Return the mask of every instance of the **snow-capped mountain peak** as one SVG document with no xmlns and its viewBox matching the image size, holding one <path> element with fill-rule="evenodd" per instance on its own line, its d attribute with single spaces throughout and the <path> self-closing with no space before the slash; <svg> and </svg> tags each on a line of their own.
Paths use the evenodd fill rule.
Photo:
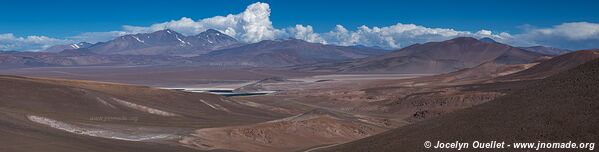
<svg viewBox="0 0 599 152">
<path fill-rule="evenodd" d="M 179 55 L 177 54 L 186 55 L 197 55 L 209 52 L 213 50 L 231 47 L 234 46 L 239 46 L 240 44 L 237 40 L 216 30 L 210 29 L 197 35 L 190 36 L 186 36 L 170 29 L 166 29 L 164 30 L 157 31 L 150 33 L 142 33 L 122 36 L 113 40 L 100 44 L 88 49 L 92 52 L 102 54 L 121 54 L 144 55 Z"/>
<path fill-rule="evenodd" d="M 66 50 L 80 49 L 89 47 L 93 45 L 93 44 L 85 42 L 80 42 L 78 43 L 62 45 L 56 45 L 48 48 L 43 52 L 60 52 Z"/>
</svg>

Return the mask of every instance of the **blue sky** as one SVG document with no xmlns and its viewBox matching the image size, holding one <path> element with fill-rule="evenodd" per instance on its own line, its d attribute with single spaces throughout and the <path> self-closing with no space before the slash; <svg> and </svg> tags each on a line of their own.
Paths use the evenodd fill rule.
<svg viewBox="0 0 599 152">
<path fill-rule="evenodd" d="M 516 35 L 528 32 L 536 29 L 553 28 L 565 23 L 589 23 L 593 29 L 595 23 L 599 23 L 599 2 L 590 0 L 586 1 L 573 0 L 563 1 L 510 0 L 496 1 L 476 1 L 472 0 L 456 1 L 443 0 L 433 1 L 403 1 L 381 0 L 358 1 L 338 0 L 278 0 L 268 1 L 260 1 L 269 5 L 270 13 L 269 19 L 274 29 L 284 29 L 298 25 L 309 26 L 324 40 L 315 39 L 311 41 L 338 44 L 348 44 L 385 45 L 390 48 L 401 47 L 409 44 L 444 39 L 429 37 L 411 40 L 403 40 L 406 36 L 391 36 L 398 44 L 390 44 L 381 38 L 377 40 L 357 40 L 345 43 L 340 40 L 329 40 L 324 34 L 336 28 L 336 25 L 342 25 L 346 30 L 359 32 L 358 27 L 365 25 L 370 28 L 379 27 L 387 27 L 399 24 L 412 24 L 428 28 L 438 28 L 475 33 L 481 30 L 487 30 L 497 34 L 503 32 Z M 248 6 L 259 1 L 237 0 L 216 0 L 212 1 L 196 0 L 181 0 L 159 1 L 137 0 L 70 1 L 64 0 L 44 1 L 3 0 L 0 10 L 0 34 L 11 33 L 13 37 L 17 38 L 35 35 L 58 39 L 67 39 L 71 41 L 78 41 L 77 36 L 87 32 L 97 32 L 122 31 L 124 25 L 147 27 L 156 24 L 180 19 L 184 17 L 197 21 L 206 18 L 244 12 Z M 552 45 L 558 47 L 576 47 L 569 44 L 554 44 L 557 40 L 529 40 L 521 45 L 533 44 Z M 289 31 L 284 34 L 274 34 L 274 36 L 261 37 L 257 40 L 279 37 L 283 35 L 293 37 L 298 34 Z M 503 42 L 516 44 L 515 39 L 506 40 Z M 584 47 L 594 47 L 594 45 L 583 44 Z M 67 41 L 57 41 L 53 43 L 66 43 Z"/>
</svg>

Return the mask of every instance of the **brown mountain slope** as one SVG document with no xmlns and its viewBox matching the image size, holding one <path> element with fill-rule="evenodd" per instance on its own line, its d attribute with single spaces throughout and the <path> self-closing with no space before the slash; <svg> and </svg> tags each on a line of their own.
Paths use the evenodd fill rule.
<svg viewBox="0 0 599 152">
<path fill-rule="evenodd" d="M 46 79 L 6 76 L 0 76 L 0 82 L 3 84 L 0 88 L 0 95 L 2 95 L 2 99 L 0 99 L 0 105 L 16 110 L 30 112 L 34 112 L 40 114 L 51 114 L 72 115 L 77 117 L 81 117 L 103 115 L 117 115 L 121 114 L 132 115 L 138 115 L 159 116 L 162 114 L 153 114 L 148 112 L 148 110 L 140 110 L 127 105 L 133 104 L 160 110 L 183 117 L 198 119 L 221 121 L 220 119 L 225 118 L 232 120 L 252 120 L 251 117 L 256 116 L 266 116 L 263 118 L 269 118 L 268 114 L 256 109 L 246 107 L 228 99 L 216 95 L 165 90 L 139 86 L 88 81 L 63 80 L 59 79 Z M 255 118 L 259 120 L 266 120 L 259 117 Z M 238 118 L 245 116 L 248 118 Z M 222 107 L 221 109 L 213 107 Z"/>
<path fill-rule="evenodd" d="M 298 69 L 311 70 L 333 70 L 347 72 L 382 72 L 405 73 L 442 73 L 454 71 L 465 68 L 470 68 L 481 64 L 485 62 L 494 62 L 502 64 L 516 64 L 529 63 L 536 60 L 544 55 L 499 43 L 491 43 L 480 41 L 474 38 L 468 37 L 460 37 L 455 39 L 439 42 L 431 42 L 423 44 L 417 44 L 386 54 L 355 60 L 350 62 L 330 64 L 320 64 L 302 67 Z"/>
<path fill-rule="evenodd" d="M 536 65 L 536 63 L 522 64 L 499 64 L 491 62 L 486 62 L 482 64 L 472 68 L 463 69 L 458 71 L 446 74 L 437 75 L 443 78 L 442 82 L 463 83 L 472 83 L 486 80 L 501 76 L 510 74 L 525 70 L 530 67 Z"/>
<path fill-rule="evenodd" d="M 537 82 L 517 91 L 489 102 L 464 110 L 431 119 L 353 142 L 331 148 L 323 151 L 378 151 L 405 151 L 409 152 L 418 151 L 427 151 L 422 144 L 426 141 L 454 142 L 458 140 L 467 142 L 480 141 L 490 141 L 494 140 L 510 142 L 535 142 L 539 141 L 548 142 L 594 142 L 599 141 L 599 119 L 596 119 L 599 115 L 599 94 L 596 86 L 599 86 L 599 60 L 594 60 L 576 68 L 545 79 Z M 557 149 L 558 152 L 565 149 Z M 505 149 L 509 151 L 514 149 Z"/>
<path fill-rule="evenodd" d="M 599 50 L 584 50 L 582 51 L 578 51 L 561 55 L 548 60 L 542 62 L 526 70 L 512 74 L 497 78 L 498 81 L 513 80 L 540 79 L 545 78 L 558 73 L 564 71 L 568 70 L 585 63 L 594 59 L 599 58 Z"/>
<path fill-rule="evenodd" d="M 198 151 L 192 149 L 173 145 L 148 142 L 138 142 L 115 140 L 84 136 L 69 133 L 59 130 L 31 123 L 27 119 L 19 118 L 23 116 L 15 116 L 11 113 L 5 113 L 0 114 L 0 142 L 0 151 L 5 152 L 38 152 L 42 151 L 47 152 L 103 152 L 107 151 L 116 152 L 129 152 L 134 151 L 155 152 L 178 151 L 187 152 Z"/>
<path fill-rule="evenodd" d="M 271 120 L 288 116 L 267 112 L 246 106 L 238 101 L 209 94 L 164 90 L 146 87 L 120 84 L 85 81 L 79 81 L 8 76 L 0 76 L 0 122 L 0 151 L 191 151 L 181 146 L 175 146 L 178 139 L 198 128 L 215 127 L 249 124 Z"/>
<path fill-rule="evenodd" d="M 487 81 L 495 78 L 511 74 L 525 70 L 539 63 L 517 64 L 500 64 L 493 62 L 486 62 L 482 64 L 471 68 L 467 68 L 452 72 L 448 73 L 430 76 L 409 79 L 409 83 L 414 84 L 426 84 L 447 85 L 451 85 L 470 84 Z"/>
</svg>

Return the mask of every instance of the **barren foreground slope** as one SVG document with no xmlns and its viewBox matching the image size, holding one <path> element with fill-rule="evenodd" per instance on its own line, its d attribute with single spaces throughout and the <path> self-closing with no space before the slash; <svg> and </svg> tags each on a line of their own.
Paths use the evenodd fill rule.
<svg viewBox="0 0 599 152">
<path fill-rule="evenodd" d="M 322 151 L 378 151 L 409 151 L 425 151 L 423 145 L 424 141 L 433 141 L 454 142 L 458 140 L 467 142 L 496 140 L 510 142 L 535 142 L 539 141 L 548 142 L 594 142 L 599 141 L 599 119 L 596 119 L 599 115 L 599 96 L 597 88 L 599 84 L 599 60 L 594 60 L 576 68 L 534 83 L 520 90 L 481 105 L 414 124 L 356 141 L 327 149 Z"/>
<path fill-rule="evenodd" d="M 0 151 L 58 151 L 62 152 L 77 151 L 193 151 L 177 144 L 177 140 L 198 128 L 215 127 L 256 123 L 284 117 L 275 113 L 266 113 L 260 110 L 246 106 L 237 101 L 213 95 L 197 93 L 190 93 L 119 84 L 51 79 L 43 79 L 9 76 L 0 76 L 0 122 Z"/>
</svg>

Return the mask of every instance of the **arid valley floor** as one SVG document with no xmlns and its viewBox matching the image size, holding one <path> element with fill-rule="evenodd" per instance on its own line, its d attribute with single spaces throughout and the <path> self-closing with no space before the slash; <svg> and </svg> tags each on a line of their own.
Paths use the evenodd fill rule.
<svg viewBox="0 0 599 152">
<path fill-rule="evenodd" d="M 583 63 L 569 61 L 576 56 L 587 52 L 576 52 L 536 63 L 511 65 L 483 65 L 445 74 L 366 74 L 323 72 L 301 72 L 280 68 L 247 68 L 192 66 L 56 67 L 39 67 L 2 70 L 0 93 L 3 97 L 0 101 L 2 115 L 0 129 L 1 151 L 226 151 L 352 151 L 394 151 L 398 149 L 419 150 L 421 138 L 402 144 L 358 149 L 354 146 L 363 141 L 375 145 L 395 140 L 411 140 L 393 131 L 395 138 L 379 137 L 390 141 L 377 141 L 368 137 L 384 136 L 396 128 L 418 132 L 415 126 L 453 119 L 470 120 L 455 115 L 465 109 L 481 109 L 488 102 L 537 84 L 550 74 L 541 77 L 529 72 L 550 63 L 561 62 L 560 68 L 540 69 L 545 72 L 562 73 Z M 205 93 L 188 92 L 163 88 L 230 88 L 236 91 L 277 91 L 268 95 L 227 97 Z M 587 66 L 596 72 L 598 66 L 595 62 Z M 591 140 L 597 136 L 589 135 L 585 140 Z M 595 125 L 596 121 L 578 126 Z M 461 137 L 448 135 L 448 139 Z M 591 107 L 596 107 L 597 103 L 591 103 Z M 446 115 L 451 118 L 438 118 Z M 415 135 L 404 133 L 410 137 Z M 432 137 L 424 133 L 424 137 Z M 26 77 L 8 75 L 21 75 Z"/>
</svg>

